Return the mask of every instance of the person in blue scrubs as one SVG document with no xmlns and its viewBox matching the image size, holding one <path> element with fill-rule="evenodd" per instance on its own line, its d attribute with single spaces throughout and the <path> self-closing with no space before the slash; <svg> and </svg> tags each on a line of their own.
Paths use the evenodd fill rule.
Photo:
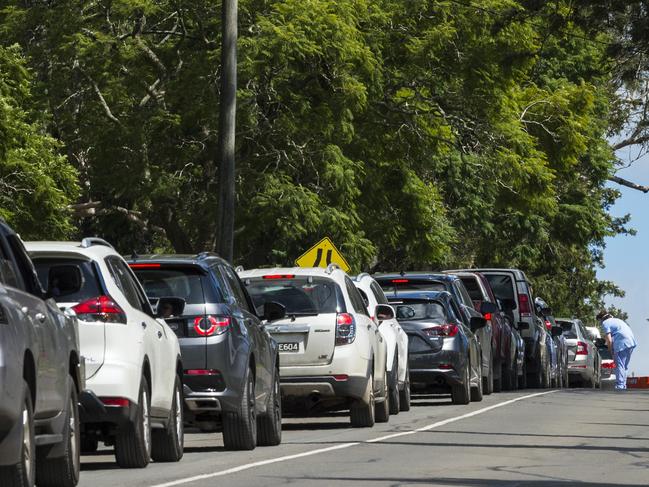
<svg viewBox="0 0 649 487">
<path fill-rule="evenodd" d="M 604 331 L 606 343 L 614 358 L 616 366 L 616 382 L 615 389 L 620 390 L 626 389 L 626 382 L 629 364 L 631 357 L 633 351 L 637 345 L 634 335 L 630 327 L 622 320 L 614 317 L 606 311 L 602 311 L 597 315 L 597 319 L 602 322 L 602 327 Z"/>
</svg>

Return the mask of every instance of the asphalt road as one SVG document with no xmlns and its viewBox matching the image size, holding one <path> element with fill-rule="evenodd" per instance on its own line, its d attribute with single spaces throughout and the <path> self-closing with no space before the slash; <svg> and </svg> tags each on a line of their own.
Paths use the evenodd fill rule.
<svg viewBox="0 0 649 487">
<path fill-rule="evenodd" d="M 152 464 L 142 470 L 119 470 L 106 450 L 82 458 L 81 486 L 97 487 L 148 486 L 272 486 L 276 485 L 353 486 L 439 485 L 444 486 L 554 486 L 563 485 L 603 486 L 649 485 L 649 391 L 627 391 L 622 393 L 574 389 L 561 391 L 526 391 L 494 394 L 468 406 L 453 406 L 447 398 L 418 397 L 414 401 L 411 411 L 391 417 L 388 424 L 377 424 L 373 429 L 351 429 L 346 416 L 338 415 L 314 418 L 287 418 L 283 425 L 283 442 L 280 446 L 259 448 L 251 452 L 228 452 L 223 450 L 220 434 L 187 433 L 184 459 L 178 464 Z"/>
</svg>

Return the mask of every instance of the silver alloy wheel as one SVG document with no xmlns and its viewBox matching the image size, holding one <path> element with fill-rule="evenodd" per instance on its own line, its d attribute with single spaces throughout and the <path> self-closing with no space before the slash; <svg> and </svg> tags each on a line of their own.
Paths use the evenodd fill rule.
<svg viewBox="0 0 649 487">
<path fill-rule="evenodd" d="M 75 472 L 79 472 L 80 468 L 80 457 L 78 452 L 77 429 L 76 431 L 77 421 L 76 414 L 77 410 L 76 405 L 71 397 L 69 407 L 70 409 L 69 414 L 69 433 L 70 451 L 72 456 L 73 462 L 73 467 Z"/>
<path fill-rule="evenodd" d="M 175 419 L 176 423 L 176 432 L 178 441 L 178 445 L 182 446 L 184 442 L 183 412 L 183 406 L 181 400 L 181 396 L 180 389 L 176 387 L 175 393 L 176 411 L 176 415 Z"/>
<path fill-rule="evenodd" d="M 151 453 L 151 436 L 150 421 L 149 412 L 148 397 L 145 390 L 142 395 L 142 416 L 143 436 L 145 447 L 145 451 L 149 457 Z"/>
<path fill-rule="evenodd" d="M 29 420 L 29 413 L 28 408 L 24 405 L 22 414 L 23 422 L 23 462 L 26 476 L 28 481 L 28 485 L 34 485 L 34 479 L 33 448 L 31 430 L 32 427 Z"/>
</svg>

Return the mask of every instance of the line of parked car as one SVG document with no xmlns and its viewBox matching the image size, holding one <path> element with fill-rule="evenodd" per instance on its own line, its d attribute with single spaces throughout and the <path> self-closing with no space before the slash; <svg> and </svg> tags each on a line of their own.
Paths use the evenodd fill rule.
<svg viewBox="0 0 649 487">
<path fill-rule="evenodd" d="M 185 426 L 222 434 L 226 450 L 247 450 L 281 443 L 283 414 L 306 415 L 348 410 L 352 427 L 370 427 L 410 408 L 411 393 L 449 394 L 454 404 L 467 404 L 493 392 L 528 387 L 566 387 L 577 382 L 591 388 L 610 377 L 610 360 L 578 319 L 555 319 L 548 304 L 533 295 L 532 286 L 522 271 L 513 269 L 476 269 L 349 276 L 334 264 L 324 268 L 237 269 L 215 254 L 131 256 L 125 260 L 106 240 L 88 237 L 80 242 L 25 242 L 0 220 L 0 486 L 75 486 L 79 479 L 80 453 L 97 451 L 100 443 L 113 447 L 117 464 L 124 468 L 143 468 L 150 462 L 178 462 L 183 456 Z"/>
</svg>

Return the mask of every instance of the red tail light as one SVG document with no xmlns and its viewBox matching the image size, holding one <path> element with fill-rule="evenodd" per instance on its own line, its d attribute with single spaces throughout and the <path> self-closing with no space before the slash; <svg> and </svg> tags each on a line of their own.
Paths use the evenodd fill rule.
<svg viewBox="0 0 649 487">
<path fill-rule="evenodd" d="M 230 326 L 230 318 L 228 317 L 206 315 L 208 316 L 197 316 L 194 320 L 194 329 L 197 334 L 201 336 L 210 336 L 224 334 Z"/>
<path fill-rule="evenodd" d="M 207 376 L 220 375 L 220 371 L 213 369 L 189 369 L 184 371 L 185 376 L 186 375 L 197 376 Z"/>
<path fill-rule="evenodd" d="M 395 279 L 391 280 L 391 282 L 396 284 L 403 283 L 408 283 L 409 281 L 409 279 Z"/>
<path fill-rule="evenodd" d="M 601 368 L 608 369 L 615 369 L 616 367 L 615 363 L 611 361 L 612 362 L 606 362 L 601 364 Z"/>
<path fill-rule="evenodd" d="M 347 381 L 349 377 L 347 374 L 337 374 L 339 375 L 334 375 L 333 377 L 335 381 Z"/>
<path fill-rule="evenodd" d="M 453 324 L 442 324 L 440 325 L 436 325 L 432 327 L 422 330 L 424 334 L 431 338 L 444 337 L 453 337 L 457 335 L 459 331 L 458 325 Z"/>
<path fill-rule="evenodd" d="M 75 312 L 79 320 L 91 322 L 94 321 L 99 321 L 111 323 L 116 323 L 127 324 L 126 315 L 122 308 L 114 302 L 110 296 L 103 295 L 103 296 L 96 297 L 80 303 L 72 308 Z"/>
<path fill-rule="evenodd" d="M 484 316 L 485 320 L 490 321 L 492 320 L 492 314 L 490 313 L 486 313 L 482 316 Z"/>
<path fill-rule="evenodd" d="M 133 269 L 146 269 L 155 268 L 159 268 L 162 266 L 158 263 L 130 263 L 129 266 Z"/>
<path fill-rule="evenodd" d="M 550 321 L 549 320 L 545 320 L 545 326 L 548 331 L 550 331 L 552 327 L 552 325 Z"/>
<path fill-rule="evenodd" d="M 527 294 L 519 294 L 518 297 L 519 311 L 521 316 L 531 316 L 531 310 L 530 306 L 529 297 Z"/>
<path fill-rule="evenodd" d="M 340 313 L 337 315 L 336 330 L 336 345 L 341 345 L 350 344 L 354 341 L 356 333 L 355 319 L 350 313 Z"/>
<path fill-rule="evenodd" d="M 576 355 L 588 355 L 588 351 L 586 343 L 579 341 L 578 340 L 577 345 Z"/>
<path fill-rule="evenodd" d="M 274 274 L 272 275 L 265 275 L 264 274 L 263 279 L 291 279 L 295 278 L 295 275 L 291 274 Z"/>
<path fill-rule="evenodd" d="M 101 397 L 100 399 L 104 406 L 113 407 L 127 407 L 130 405 L 130 401 L 126 398 L 116 397 Z"/>
</svg>

